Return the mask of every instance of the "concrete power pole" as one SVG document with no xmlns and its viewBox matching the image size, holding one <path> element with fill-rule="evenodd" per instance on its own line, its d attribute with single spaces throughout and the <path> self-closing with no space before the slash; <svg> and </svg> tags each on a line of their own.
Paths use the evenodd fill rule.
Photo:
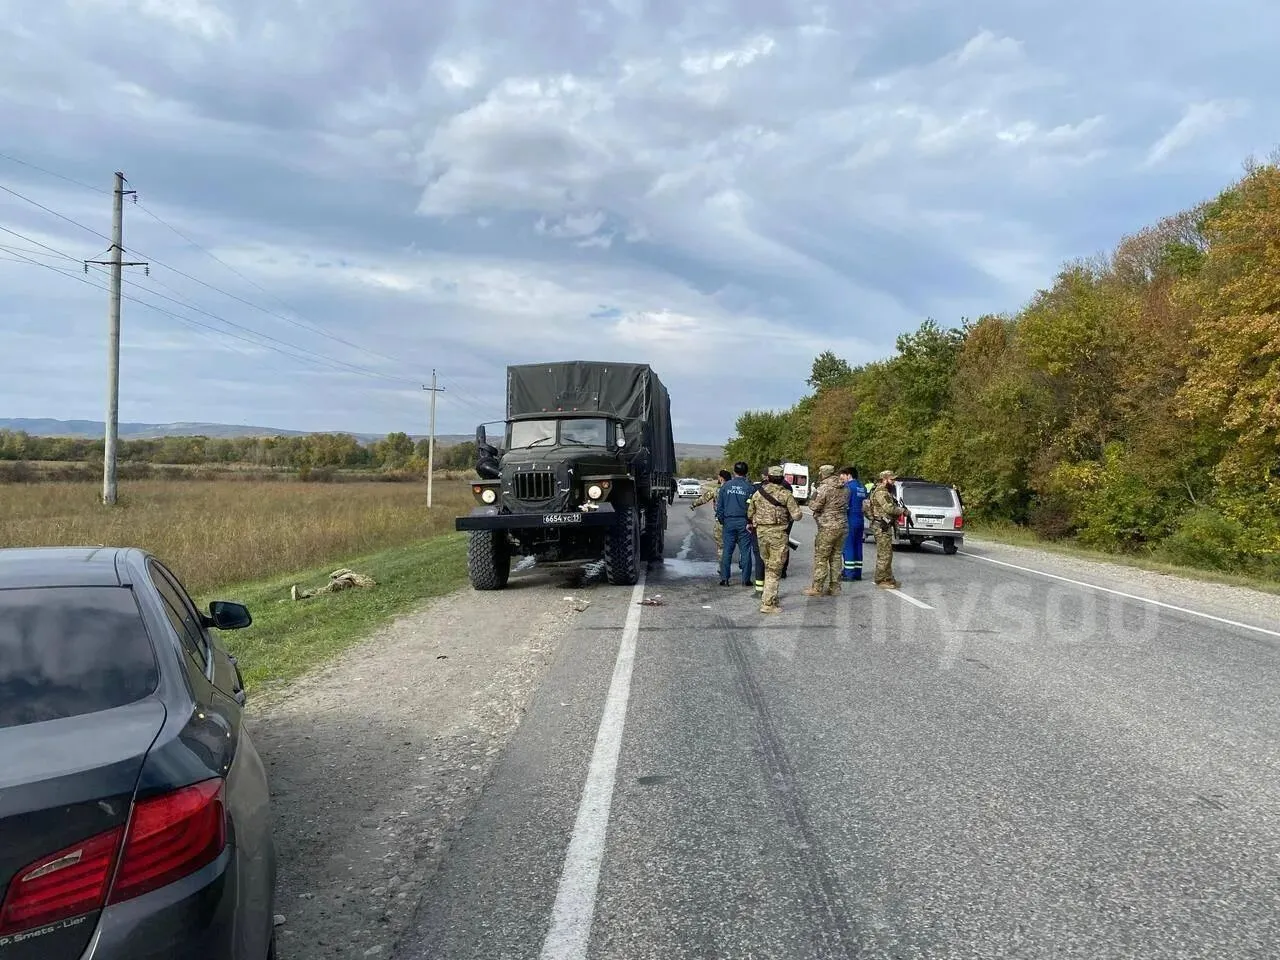
<svg viewBox="0 0 1280 960">
<path fill-rule="evenodd" d="M 86 274 L 91 263 L 110 267 L 107 406 L 105 426 L 103 504 L 114 505 L 117 499 L 117 461 L 119 394 L 120 329 L 122 267 L 127 266 L 140 266 L 149 267 L 145 262 L 127 262 L 123 260 L 123 199 L 126 194 L 136 197 L 136 191 L 124 189 L 125 177 L 121 171 L 114 174 L 112 240 L 108 260 L 85 261 Z"/>
<path fill-rule="evenodd" d="M 430 421 L 428 447 L 428 469 L 427 492 L 427 504 L 428 508 L 432 507 L 433 495 L 434 455 L 436 424 L 436 400 L 438 392 L 444 392 L 444 388 L 437 387 L 437 372 L 433 369 L 431 386 L 422 388 L 430 391 Z"/>
</svg>

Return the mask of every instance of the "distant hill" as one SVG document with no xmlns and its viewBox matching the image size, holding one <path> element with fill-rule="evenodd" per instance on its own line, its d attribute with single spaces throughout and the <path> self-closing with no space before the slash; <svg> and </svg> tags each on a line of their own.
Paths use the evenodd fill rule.
<svg viewBox="0 0 1280 960">
<path fill-rule="evenodd" d="M 161 424 L 120 422 L 119 435 L 122 440 L 152 439 L 169 436 L 203 436 L 215 438 L 262 437 L 271 436 L 303 436 L 309 433 L 333 433 L 346 431 L 299 431 L 256 426 L 193 422 Z M 21 431 L 33 436 L 52 437 L 102 437 L 105 428 L 102 421 L 12 418 L 0 418 L 0 430 Z M 723 448 L 715 445 L 676 443 L 676 454 L 679 459 L 708 458 L 717 459 L 723 457 Z M 473 435 L 437 435 L 436 442 L 441 446 L 473 441 Z M 366 443 L 382 439 L 386 434 L 366 433 L 353 433 L 357 440 Z M 410 434 L 413 440 L 425 439 L 426 434 Z"/>
</svg>

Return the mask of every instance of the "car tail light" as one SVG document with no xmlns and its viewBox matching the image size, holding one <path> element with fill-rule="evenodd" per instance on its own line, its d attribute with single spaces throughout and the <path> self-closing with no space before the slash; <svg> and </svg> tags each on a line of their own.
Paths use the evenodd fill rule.
<svg viewBox="0 0 1280 960">
<path fill-rule="evenodd" d="M 124 828 L 117 828 L 56 852 L 19 870 L 12 880 L 0 911 L 0 937 L 95 911 L 103 906 Z"/>
<path fill-rule="evenodd" d="M 963 516 L 957 515 L 955 519 L 954 524 L 955 529 L 961 529 L 964 523 Z"/>
<path fill-rule="evenodd" d="M 903 527 L 907 526 L 908 519 L 905 513 L 898 518 L 898 524 Z"/>
<path fill-rule="evenodd" d="M 223 780 L 213 779 L 139 802 L 135 804 L 122 851 L 120 865 L 108 903 L 116 903 L 142 895 L 192 873 L 215 860 L 225 847 L 227 837 Z"/>
<path fill-rule="evenodd" d="M 192 873 L 216 859 L 225 847 L 227 836 L 223 780 L 213 779 L 135 803 L 128 827 L 117 827 L 35 861 L 15 873 L 0 909 L 0 937 L 82 915 L 144 894 Z"/>
</svg>

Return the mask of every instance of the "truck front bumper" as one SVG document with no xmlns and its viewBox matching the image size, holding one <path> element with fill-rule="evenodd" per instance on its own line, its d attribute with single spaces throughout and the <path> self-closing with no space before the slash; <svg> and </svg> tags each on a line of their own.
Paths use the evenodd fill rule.
<svg viewBox="0 0 1280 960">
<path fill-rule="evenodd" d="M 610 504 L 602 504 L 598 509 L 590 511 L 574 511 L 558 513 L 501 513 L 496 506 L 475 508 L 468 516 L 455 518 L 455 529 L 459 531 L 550 529 L 561 528 L 576 529 L 585 527 L 598 528 L 615 526 L 619 517 Z"/>
</svg>

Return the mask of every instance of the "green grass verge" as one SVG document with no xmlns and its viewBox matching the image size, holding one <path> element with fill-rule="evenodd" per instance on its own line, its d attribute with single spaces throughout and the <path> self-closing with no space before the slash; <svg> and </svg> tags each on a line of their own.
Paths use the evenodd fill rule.
<svg viewBox="0 0 1280 960">
<path fill-rule="evenodd" d="M 248 693 L 266 694 L 329 660 L 381 626 L 428 599 L 451 592 L 467 581 L 465 534 L 446 534 L 421 542 L 343 560 L 324 567 L 292 573 L 267 580 L 219 588 L 203 599 L 229 599 L 249 605 L 255 623 L 244 630 L 219 635 L 238 659 Z M 369 589 L 353 589 L 297 601 L 290 600 L 290 586 L 296 584 L 302 589 L 313 589 L 327 582 L 329 572 L 342 566 L 373 577 L 378 585 Z"/>
<path fill-rule="evenodd" d="M 1206 582 L 1237 586 L 1280 595 L 1280 582 L 1266 578 L 1200 568 L 1169 562 L 1150 555 L 1122 554 L 1093 549 L 1069 542 L 1044 540 L 1028 529 L 1004 521 L 988 522 L 973 521 L 966 523 L 966 538 L 979 542 L 984 540 L 1007 545 L 1031 548 L 1064 556 L 1109 563 Z"/>
</svg>

